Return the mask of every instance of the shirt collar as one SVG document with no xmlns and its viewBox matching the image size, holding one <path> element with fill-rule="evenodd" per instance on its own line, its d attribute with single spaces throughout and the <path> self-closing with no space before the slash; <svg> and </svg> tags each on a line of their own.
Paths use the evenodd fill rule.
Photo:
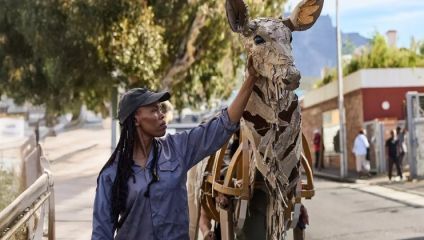
<svg viewBox="0 0 424 240">
<path fill-rule="evenodd" d="M 150 169 L 151 167 L 152 162 L 153 158 L 153 147 L 151 147 L 146 165 L 144 168 L 139 165 L 135 164 L 135 163 L 133 160 L 132 169 L 134 173 L 138 173 L 143 170 L 146 169 Z"/>
</svg>

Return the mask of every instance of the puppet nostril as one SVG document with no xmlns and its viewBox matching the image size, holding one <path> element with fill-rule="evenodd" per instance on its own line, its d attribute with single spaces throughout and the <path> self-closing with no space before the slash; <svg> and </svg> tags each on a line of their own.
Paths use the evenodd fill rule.
<svg viewBox="0 0 424 240">
<path fill-rule="evenodd" d="M 298 72 L 297 74 L 293 74 L 291 80 L 293 82 L 300 82 L 301 76 Z"/>
<path fill-rule="evenodd" d="M 299 82 L 301 78 L 301 75 L 299 71 L 293 66 L 288 69 L 288 76 L 289 82 L 293 83 L 294 82 Z"/>
</svg>

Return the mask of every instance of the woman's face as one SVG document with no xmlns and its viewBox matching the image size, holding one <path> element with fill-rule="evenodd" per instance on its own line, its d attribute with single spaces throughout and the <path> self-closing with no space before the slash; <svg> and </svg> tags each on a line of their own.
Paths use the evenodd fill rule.
<svg viewBox="0 0 424 240">
<path fill-rule="evenodd" d="M 135 123 L 137 128 L 141 129 L 141 133 L 151 137 L 161 137 L 165 135 L 167 126 L 166 125 L 164 112 L 163 114 L 162 109 L 161 103 L 157 102 L 149 105 L 143 106 L 137 109 L 135 116 L 136 120 Z"/>
</svg>

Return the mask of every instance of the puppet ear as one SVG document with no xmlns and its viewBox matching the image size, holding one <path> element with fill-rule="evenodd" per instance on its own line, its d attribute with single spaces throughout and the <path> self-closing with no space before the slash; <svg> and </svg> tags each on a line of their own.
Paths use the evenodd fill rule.
<svg viewBox="0 0 424 240">
<path fill-rule="evenodd" d="M 231 28 L 233 32 L 240 33 L 247 36 L 250 30 L 248 24 L 249 21 L 248 8 L 244 1 L 242 0 L 226 0 L 226 1 L 225 5 L 227 18 Z"/>
<path fill-rule="evenodd" d="M 283 20 L 283 23 L 293 31 L 303 31 L 308 29 L 313 26 L 316 21 L 320 15 L 321 11 L 323 7 L 324 0 L 302 0 L 295 8 L 292 13 L 290 17 Z"/>
</svg>

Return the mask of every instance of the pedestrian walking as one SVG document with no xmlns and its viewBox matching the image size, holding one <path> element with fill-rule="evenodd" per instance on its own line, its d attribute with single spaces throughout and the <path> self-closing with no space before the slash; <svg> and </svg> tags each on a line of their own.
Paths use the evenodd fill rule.
<svg viewBox="0 0 424 240">
<path fill-rule="evenodd" d="M 315 156 L 315 169 L 322 168 L 324 168 L 324 165 L 322 157 L 322 148 L 323 144 L 322 141 L 322 137 L 319 130 L 315 128 L 314 133 L 313 144 Z"/>
<path fill-rule="evenodd" d="M 363 175 L 369 176 L 370 164 L 366 159 L 367 152 L 369 147 L 369 143 L 367 138 L 365 135 L 365 130 L 361 129 L 356 137 L 354 141 L 354 144 L 352 152 L 354 153 L 356 161 L 356 170 L 359 177 L 365 176 Z"/>
<path fill-rule="evenodd" d="M 399 151 L 398 144 L 398 140 L 396 137 L 395 131 L 391 130 L 390 133 L 390 138 L 386 140 L 385 147 L 386 145 L 386 154 L 388 161 L 388 177 L 391 182 L 392 177 L 393 163 L 396 167 L 398 176 L 402 181 L 403 177 L 399 160 L 399 154 L 398 149 Z"/>
<path fill-rule="evenodd" d="M 406 136 L 407 135 L 406 128 L 403 129 L 403 130 L 399 127 L 396 128 L 396 132 L 398 143 L 398 159 L 401 170 L 402 172 L 403 168 L 403 164 L 405 157 L 407 153 Z"/>
<path fill-rule="evenodd" d="M 121 127 L 121 134 L 119 142 L 115 150 L 99 174 L 94 205 L 92 240 L 123 239 L 127 240 L 140 239 L 189 239 L 188 209 L 186 183 L 187 171 L 201 160 L 217 151 L 231 136 L 239 127 L 239 121 L 252 91 L 256 80 L 256 73 L 252 65 L 253 60 L 249 59 L 246 73 L 247 77 L 234 101 L 216 117 L 204 124 L 182 133 L 165 135 L 166 125 L 160 103 L 169 99 L 171 95 L 167 92 L 153 92 L 144 88 L 131 89 L 122 96 L 119 105 L 118 117 Z"/>
</svg>

